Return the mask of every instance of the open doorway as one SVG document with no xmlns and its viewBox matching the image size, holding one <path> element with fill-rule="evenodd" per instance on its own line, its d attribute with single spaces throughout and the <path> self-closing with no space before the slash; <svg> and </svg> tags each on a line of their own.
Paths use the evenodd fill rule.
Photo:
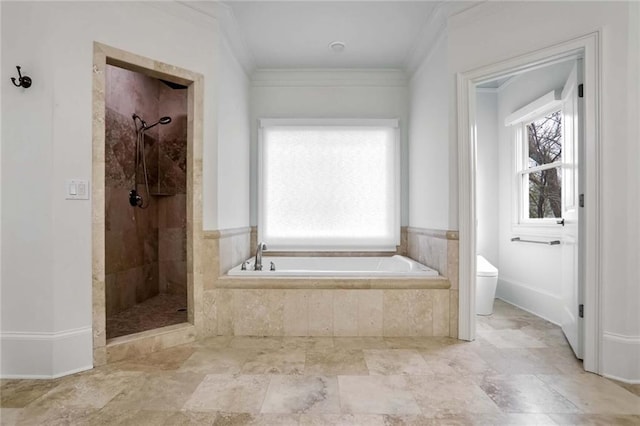
<svg viewBox="0 0 640 426">
<path fill-rule="evenodd" d="M 599 355 L 601 350 L 600 321 L 600 195 L 598 174 L 600 161 L 598 137 L 599 133 L 599 33 L 593 33 L 586 36 L 464 73 L 459 74 L 457 82 L 458 128 L 460 247 L 460 298 L 459 337 L 466 340 L 475 340 L 476 326 L 476 247 L 478 232 L 476 226 L 478 202 L 476 191 L 477 169 L 477 134 L 476 99 L 478 86 L 507 77 L 512 77 L 562 62 L 582 60 L 584 86 L 580 89 L 576 83 L 574 89 L 584 93 L 582 123 L 574 123 L 576 129 L 582 128 L 582 157 L 576 156 L 572 171 L 580 170 L 579 188 L 574 191 L 575 201 L 583 214 L 576 222 L 580 225 L 574 229 L 580 239 L 572 241 L 562 224 L 558 224 L 563 230 L 558 240 L 567 244 L 555 244 L 561 259 L 559 269 L 564 271 L 564 263 L 578 265 L 572 272 L 577 278 L 581 292 L 562 291 L 558 301 L 564 316 L 564 304 L 578 316 L 582 308 L 584 313 L 582 333 L 577 327 L 574 331 L 581 340 L 585 371 L 599 372 Z M 521 188 L 526 195 L 531 178 L 526 169 L 519 175 Z M 537 244 L 523 242 L 524 235 L 510 235 L 508 243 L 519 244 Z M 519 111 L 523 117 L 527 117 L 526 103 L 518 106 L 512 113 Z M 548 217 L 548 221 L 561 221 L 567 212 L 562 212 L 561 218 Z M 522 202 L 519 212 L 526 211 L 528 206 Z M 572 249 L 571 253 L 564 254 L 565 246 Z M 520 157 L 521 163 L 527 164 L 527 157 Z M 544 238 L 543 242 L 549 243 L 557 240 Z M 515 174 L 511 184 L 518 181 Z M 512 243 L 511 238 L 521 238 Z M 563 98 L 561 90 L 558 101 Z M 580 303 L 572 303 L 572 298 Z"/>
<path fill-rule="evenodd" d="M 498 325 L 492 316 L 494 297 L 561 327 L 576 356 L 582 358 L 582 321 L 577 310 L 580 304 L 579 255 L 580 210 L 578 206 L 581 190 L 580 173 L 583 169 L 579 160 L 582 133 L 579 90 L 582 73 L 582 58 L 577 55 L 535 69 L 494 79 L 476 86 L 476 208 L 477 230 L 476 261 L 476 302 L 477 328 L 488 330 L 507 327 L 503 320 Z M 520 321 L 510 321 L 514 329 L 506 334 L 522 341 L 523 345 L 534 347 L 543 345 L 536 336 L 546 325 L 524 319 L 529 317 L 523 314 Z"/>
<path fill-rule="evenodd" d="M 202 310 L 200 295 L 203 287 L 200 252 L 198 244 L 202 235 L 202 206 L 200 194 L 202 190 L 203 91 L 203 75 L 94 42 L 93 82 L 92 241 L 93 277 L 92 288 L 94 365 L 101 365 L 193 340 Z M 130 314 L 118 322 L 116 316 L 129 309 Z"/>
<path fill-rule="evenodd" d="M 106 338 L 110 339 L 166 326 L 187 322 L 186 218 L 187 194 L 187 86 L 151 77 L 142 73 L 107 64 L 105 71 L 105 266 Z"/>
</svg>

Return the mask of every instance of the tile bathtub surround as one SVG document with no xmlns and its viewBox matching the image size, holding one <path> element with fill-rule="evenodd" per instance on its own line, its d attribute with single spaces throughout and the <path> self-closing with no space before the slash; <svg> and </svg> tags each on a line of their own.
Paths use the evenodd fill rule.
<svg viewBox="0 0 640 426">
<path fill-rule="evenodd" d="M 449 336 L 449 289 L 416 289 L 412 290 L 394 289 L 351 290 L 341 289 L 230 289 L 212 290 L 217 300 L 216 318 L 218 335 L 253 336 L 369 336 L 373 337 L 392 336 Z"/>
<path fill-rule="evenodd" d="M 0 384 L 0 405 L 3 425 L 28 424 L 142 424 L 165 425 L 188 424 L 230 425 L 339 425 L 524 424 L 563 425 L 567 424 L 640 425 L 640 396 L 614 381 L 584 372 L 565 341 L 557 339 L 560 328 L 497 300 L 494 316 L 479 318 L 478 340 L 464 343 L 448 337 L 377 338 L 322 337 L 314 338 L 280 337 L 212 337 L 54 380 L 3 380 Z M 506 345 L 489 334 L 498 332 L 505 336 L 523 333 L 536 339 L 534 348 L 526 340 L 515 339 L 513 345 Z M 507 366 L 503 360 L 519 359 Z"/>
<path fill-rule="evenodd" d="M 447 309 L 449 313 L 449 319 L 448 324 L 450 337 L 458 338 L 458 302 L 459 272 L 459 243 L 457 231 L 425 229 L 409 227 L 406 232 L 407 236 L 407 256 L 434 269 L 438 270 L 441 275 L 447 278 L 451 285 L 449 299 L 449 307 Z"/>
</svg>

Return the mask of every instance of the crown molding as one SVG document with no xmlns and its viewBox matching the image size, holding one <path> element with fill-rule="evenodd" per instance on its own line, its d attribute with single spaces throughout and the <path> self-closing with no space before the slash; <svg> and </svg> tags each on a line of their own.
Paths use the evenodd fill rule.
<svg viewBox="0 0 640 426">
<path fill-rule="evenodd" d="M 396 69 L 292 69 L 257 69 L 252 76 L 252 87 L 339 87 L 344 86 L 359 87 L 404 87 L 408 86 L 409 80 L 404 70 Z"/>
</svg>

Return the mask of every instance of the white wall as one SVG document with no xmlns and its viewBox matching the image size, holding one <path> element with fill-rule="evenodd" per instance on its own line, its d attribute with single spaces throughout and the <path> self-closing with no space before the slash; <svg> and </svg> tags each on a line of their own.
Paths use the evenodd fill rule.
<svg viewBox="0 0 640 426">
<path fill-rule="evenodd" d="M 400 71 L 372 71 L 342 70 L 310 71 L 267 70 L 254 72 L 251 94 L 251 225 L 257 225 L 257 154 L 258 120 L 262 118 L 399 118 L 400 124 L 402 157 L 401 196 L 401 217 L 403 226 L 408 223 L 408 154 L 407 150 L 408 108 L 408 87 L 405 75 Z"/>
<path fill-rule="evenodd" d="M 462 72 L 540 49 L 595 31 L 601 31 L 602 64 L 601 87 L 602 102 L 601 153 L 601 231 L 603 239 L 600 249 L 602 260 L 602 317 L 603 337 L 602 374 L 640 382 L 640 365 L 637 361 L 640 353 L 640 283 L 638 226 L 640 168 L 638 162 L 637 141 L 640 137 L 637 121 L 639 115 L 637 99 L 640 70 L 638 62 L 638 6 L 632 2 L 486 2 L 450 19 L 448 29 L 449 71 L 452 82 L 457 72 Z M 453 130 L 450 135 L 452 150 L 457 144 L 457 136 Z M 451 187 L 450 196 L 458 199 L 457 187 Z M 451 114 L 452 129 L 455 129 L 456 115 Z M 457 161 L 451 161 L 450 168 L 457 171 Z M 450 99 L 455 99 L 455 91 L 451 90 Z"/>
<path fill-rule="evenodd" d="M 409 226 L 423 228 L 444 230 L 451 229 L 452 223 L 458 223 L 450 221 L 450 184 L 449 179 L 450 169 L 448 160 L 450 155 L 449 136 L 449 78 L 447 68 L 447 45 L 445 37 L 441 37 L 423 63 L 412 77 L 410 89 L 409 170 Z"/>
<path fill-rule="evenodd" d="M 50 376 L 88 367 L 92 364 L 91 298 L 92 278 L 91 249 L 91 201 L 68 201 L 64 199 L 64 180 L 70 178 L 90 178 L 92 166 L 92 75 L 93 41 L 99 42 L 203 74 L 205 78 L 204 115 L 204 134 L 205 156 L 214 156 L 217 151 L 215 125 L 215 42 L 217 35 L 216 23 L 182 7 L 168 3 L 54 2 L 2 2 L 2 56 L 3 72 L 9 72 L 14 65 L 21 65 L 34 82 L 31 89 L 16 89 L 8 78 L 2 78 L 0 85 L 2 93 L 2 270 L 1 330 L 2 352 L 1 375 L 6 376 Z M 216 164 L 206 163 L 204 193 L 217 194 Z M 210 213 L 205 205 L 205 213 L 213 227 L 217 225 L 217 212 Z"/>
<path fill-rule="evenodd" d="M 205 221 L 205 229 L 225 229 L 249 226 L 250 202 L 249 166 L 250 162 L 249 97 L 249 79 L 224 38 L 219 41 L 220 47 L 218 101 L 218 177 L 218 224 L 216 228 L 212 220 Z M 209 193 L 204 197 L 211 197 Z"/>
<path fill-rule="evenodd" d="M 498 97 L 497 90 L 478 90 L 476 97 L 477 142 L 476 153 L 477 157 L 476 174 L 477 253 L 484 256 L 490 263 L 499 268 L 498 249 L 498 224 L 499 220 L 498 195 L 498 173 L 499 167 L 498 144 L 498 106 L 497 101 Z"/>
</svg>

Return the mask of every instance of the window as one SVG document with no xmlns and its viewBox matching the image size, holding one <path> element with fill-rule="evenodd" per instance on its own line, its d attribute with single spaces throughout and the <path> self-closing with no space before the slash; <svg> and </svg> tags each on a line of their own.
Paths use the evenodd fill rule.
<svg viewBox="0 0 640 426">
<path fill-rule="evenodd" d="M 273 120 L 261 120 L 260 143 L 258 237 L 272 250 L 330 251 L 394 251 L 399 243 L 399 149 L 397 120 Z"/>
<path fill-rule="evenodd" d="M 559 109 L 546 114 L 536 119 L 523 123 L 522 161 L 518 172 L 521 183 L 522 220 L 535 219 L 558 218 L 562 217 L 562 113 Z"/>
<path fill-rule="evenodd" d="M 563 106 L 561 90 L 554 90 L 511 114 L 505 120 L 505 125 L 512 127 L 515 141 L 514 230 L 519 233 L 557 233 L 557 219 L 563 216 L 562 198 L 563 186 Z M 541 225 L 553 225 L 556 230 L 542 231 Z"/>
</svg>

